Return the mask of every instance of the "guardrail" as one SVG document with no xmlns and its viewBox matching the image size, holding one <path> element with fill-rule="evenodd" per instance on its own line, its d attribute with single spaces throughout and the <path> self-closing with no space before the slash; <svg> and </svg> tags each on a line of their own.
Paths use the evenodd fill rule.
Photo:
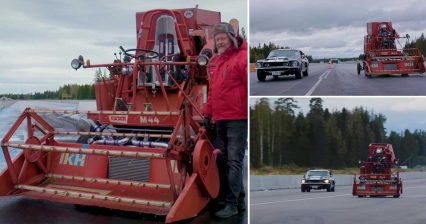
<svg viewBox="0 0 426 224">
<path fill-rule="evenodd" d="M 250 176 L 250 191 L 276 190 L 279 189 L 291 189 L 300 188 L 300 182 L 303 175 L 275 175 L 273 176 Z M 334 175 L 335 181 L 337 186 L 347 186 L 352 185 L 354 175 Z M 404 180 L 415 179 L 426 179 L 426 172 L 407 172 L 405 173 L 400 173 L 400 176 L 404 182 Z"/>
</svg>

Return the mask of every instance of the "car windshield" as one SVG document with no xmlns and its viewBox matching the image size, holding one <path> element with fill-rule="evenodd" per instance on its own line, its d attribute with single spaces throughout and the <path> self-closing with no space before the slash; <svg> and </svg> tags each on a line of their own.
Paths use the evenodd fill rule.
<svg viewBox="0 0 426 224">
<path fill-rule="evenodd" d="M 299 52 L 296 50 L 274 50 L 269 53 L 268 58 L 276 57 L 280 57 L 297 58 L 299 56 Z"/>
<path fill-rule="evenodd" d="M 328 176 L 329 174 L 329 172 L 327 171 L 308 171 L 307 175 L 310 176 L 322 176 L 320 177 Z"/>
</svg>

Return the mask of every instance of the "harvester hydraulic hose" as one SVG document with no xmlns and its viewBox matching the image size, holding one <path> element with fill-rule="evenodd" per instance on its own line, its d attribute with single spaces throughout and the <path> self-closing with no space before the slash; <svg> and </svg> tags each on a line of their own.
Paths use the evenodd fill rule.
<svg viewBox="0 0 426 224">
<path fill-rule="evenodd" d="M 168 143 L 160 142 L 145 141 L 131 140 L 131 142 L 133 145 L 141 147 L 142 146 L 155 147 L 168 148 Z"/>
<path fill-rule="evenodd" d="M 93 144 L 97 144 L 110 145 L 120 145 L 120 146 L 124 145 L 128 142 L 129 142 L 130 139 L 129 138 L 125 138 L 118 140 L 107 140 L 106 138 L 104 139 L 98 140 L 93 142 Z"/>
</svg>

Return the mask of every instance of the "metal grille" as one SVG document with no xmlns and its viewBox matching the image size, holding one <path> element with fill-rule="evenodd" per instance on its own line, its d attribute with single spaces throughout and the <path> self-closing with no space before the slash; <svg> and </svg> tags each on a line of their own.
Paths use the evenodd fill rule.
<svg viewBox="0 0 426 224">
<path fill-rule="evenodd" d="M 122 158 L 124 157 L 109 157 L 109 161 L 108 178 L 112 179 L 129 180 L 147 182 L 149 182 L 149 174 L 150 160 L 148 159 Z"/>
<path fill-rule="evenodd" d="M 384 70 L 397 70 L 397 64 L 384 64 Z"/>
</svg>

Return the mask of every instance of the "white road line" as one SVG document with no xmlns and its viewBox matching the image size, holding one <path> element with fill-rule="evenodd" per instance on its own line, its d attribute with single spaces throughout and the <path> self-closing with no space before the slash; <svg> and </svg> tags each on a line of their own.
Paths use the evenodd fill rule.
<svg viewBox="0 0 426 224">
<path fill-rule="evenodd" d="M 323 79 L 325 79 L 325 75 L 326 76 L 330 73 L 332 69 L 328 69 L 322 74 L 321 74 L 318 80 L 315 84 L 305 95 L 306 96 L 308 96 L 312 95 L 312 94 Z"/>
<path fill-rule="evenodd" d="M 340 195 L 329 196 L 323 197 L 319 197 L 307 198 L 295 199 L 279 201 L 268 202 L 258 203 L 250 204 L 250 206 L 256 206 L 261 205 L 274 204 L 290 202 L 302 201 L 309 200 L 323 199 L 328 198 L 334 198 L 336 197 L 349 196 L 353 194 L 342 194 Z"/>
</svg>

